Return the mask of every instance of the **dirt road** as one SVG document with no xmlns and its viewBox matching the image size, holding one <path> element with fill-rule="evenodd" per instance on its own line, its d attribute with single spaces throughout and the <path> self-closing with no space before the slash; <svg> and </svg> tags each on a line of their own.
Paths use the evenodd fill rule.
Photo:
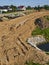
<svg viewBox="0 0 49 65">
<path fill-rule="evenodd" d="M 1 65 L 5 64 L 6 65 L 16 65 L 16 63 L 19 65 L 23 65 L 24 62 L 32 56 L 33 58 L 33 56 L 29 54 L 33 53 L 35 52 L 31 52 L 30 49 L 35 49 L 33 48 L 28 44 L 27 44 L 26 40 L 27 42 L 27 38 L 31 36 L 31 33 L 35 28 L 36 27 L 34 23 L 35 19 L 46 15 L 49 15 L 49 12 L 37 12 L 35 13 L 21 17 L 20 17 L 16 19 L 10 20 L 11 21 L 0 22 L 0 61 Z M 43 52 L 43 57 L 44 55 L 47 59 L 47 57 Z M 43 58 L 43 61 L 40 62 L 42 62 L 46 59 Z M 37 52 L 37 51 L 36 50 L 36 52 Z M 41 53 L 41 55 L 42 55 L 42 54 Z M 35 59 L 34 58 L 34 60 L 35 60 Z M 39 61 L 40 61 L 40 60 L 39 59 Z"/>
</svg>

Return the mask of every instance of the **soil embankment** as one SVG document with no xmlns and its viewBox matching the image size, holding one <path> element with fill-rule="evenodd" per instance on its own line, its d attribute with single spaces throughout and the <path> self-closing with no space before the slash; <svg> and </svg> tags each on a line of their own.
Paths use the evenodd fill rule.
<svg viewBox="0 0 49 65">
<path fill-rule="evenodd" d="M 26 41 L 29 36 L 30 38 L 32 30 L 34 30 L 36 26 L 35 25 L 34 23 L 35 19 L 46 15 L 49 15 L 49 12 L 37 12 L 29 15 L 26 15 L 26 16 L 11 20 L 10 21 L 0 22 L 0 60 L 2 64 L 4 64 L 11 65 L 9 64 L 14 65 L 15 64 L 22 65 L 27 61 L 25 60 L 29 60 L 29 59 L 34 61 L 37 62 L 41 63 L 42 64 L 46 63 L 47 60 L 48 62 L 49 57 L 43 52 L 42 54 L 42 51 L 37 51 L 33 46 L 32 48 L 29 44 L 28 45 Z"/>
</svg>

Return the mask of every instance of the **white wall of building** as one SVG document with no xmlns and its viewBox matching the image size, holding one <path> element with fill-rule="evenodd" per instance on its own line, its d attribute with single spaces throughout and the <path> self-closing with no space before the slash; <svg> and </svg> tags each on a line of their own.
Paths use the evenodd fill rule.
<svg viewBox="0 0 49 65">
<path fill-rule="evenodd" d="M 0 9 L 0 13 L 2 14 L 2 12 L 7 12 L 9 10 L 5 9 Z"/>
</svg>

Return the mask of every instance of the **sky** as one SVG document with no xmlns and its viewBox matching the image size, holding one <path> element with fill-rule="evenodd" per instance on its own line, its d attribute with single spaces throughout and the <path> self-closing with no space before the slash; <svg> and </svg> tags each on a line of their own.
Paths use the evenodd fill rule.
<svg viewBox="0 0 49 65">
<path fill-rule="evenodd" d="M 22 5 L 27 6 L 32 6 L 32 7 L 40 5 L 42 6 L 43 5 L 49 5 L 49 0 L 0 0 L 0 6 L 7 5 L 14 5 L 18 6 Z"/>
</svg>

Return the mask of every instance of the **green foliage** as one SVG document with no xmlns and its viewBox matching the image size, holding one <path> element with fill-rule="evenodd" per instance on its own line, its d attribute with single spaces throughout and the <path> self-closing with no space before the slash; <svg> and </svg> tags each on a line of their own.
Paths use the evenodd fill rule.
<svg viewBox="0 0 49 65">
<path fill-rule="evenodd" d="M 25 8 L 28 10 L 31 10 L 32 8 L 33 7 L 29 6 Z"/>
<path fill-rule="evenodd" d="M 49 10 L 49 5 L 44 5 L 44 9 Z"/>
<path fill-rule="evenodd" d="M 26 65 L 40 65 L 42 64 L 31 62 L 33 61 L 28 61 L 30 62 L 26 62 Z"/>
<path fill-rule="evenodd" d="M 47 20 L 49 20 L 49 17 L 47 17 Z"/>
<path fill-rule="evenodd" d="M 48 20 L 49 23 L 49 15 L 48 17 L 47 15 L 43 17 L 47 20 Z"/>
<path fill-rule="evenodd" d="M 43 33 L 46 39 L 49 40 L 49 28 L 47 28 L 43 30 Z"/>
<path fill-rule="evenodd" d="M 49 55 L 49 52 L 46 52 L 47 55 Z"/>
<path fill-rule="evenodd" d="M 39 6 L 35 6 L 34 9 L 40 11 L 40 9 L 42 9 L 49 10 L 49 5 L 45 5 L 41 7 L 42 6 L 37 5 Z"/>
<path fill-rule="evenodd" d="M 46 19 L 49 21 L 49 17 L 48 15 Z"/>
<path fill-rule="evenodd" d="M 39 12 L 41 8 L 38 4 L 38 10 Z"/>
<path fill-rule="evenodd" d="M 11 7 L 13 12 L 16 11 L 17 7 L 13 5 L 12 6 L 11 4 L 10 9 Z"/>
<path fill-rule="evenodd" d="M 37 7 L 35 5 L 34 9 L 39 11 L 43 8 L 42 7 L 41 8 L 39 4 Z"/>
<path fill-rule="evenodd" d="M 37 10 L 37 7 L 35 5 L 34 9 Z"/>
<path fill-rule="evenodd" d="M 47 65 L 49 65 L 49 62 L 47 62 Z"/>
<path fill-rule="evenodd" d="M 33 31 L 32 30 L 32 35 L 39 35 L 43 33 L 41 29 L 38 27 Z"/>
<path fill-rule="evenodd" d="M 47 29 L 41 30 L 38 26 L 33 32 L 32 30 L 32 35 L 44 35 L 44 36 L 48 41 L 49 39 L 49 28 L 45 28 Z"/>
</svg>

